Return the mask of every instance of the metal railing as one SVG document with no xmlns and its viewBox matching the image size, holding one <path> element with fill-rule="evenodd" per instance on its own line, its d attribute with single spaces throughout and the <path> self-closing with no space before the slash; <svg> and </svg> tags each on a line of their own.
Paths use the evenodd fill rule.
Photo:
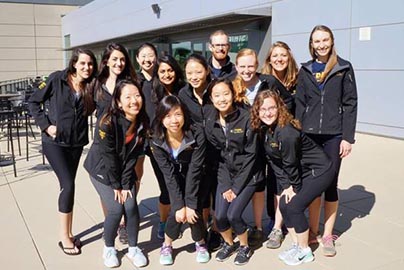
<svg viewBox="0 0 404 270">
<path fill-rule="evenodd" d="M 38 81 L 42 81 L 42 77 L 31 78 L 33 77 L 25 77 L 25 78 L 3 81 L 0 82 L 0 94 L 3 94 L 16 93 L 21 90 L 26 89 L 30 89 L 34 87 L 36 82 Z"/>
</svg>

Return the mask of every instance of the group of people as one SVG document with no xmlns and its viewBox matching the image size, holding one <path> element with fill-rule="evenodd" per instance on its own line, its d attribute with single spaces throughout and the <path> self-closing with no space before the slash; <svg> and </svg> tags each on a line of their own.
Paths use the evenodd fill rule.
<svg viewBox="0 0 404 270">
<path fill-rule="evenodd" d="M 138 238 L 140 218 L 136 197 L 139 191 L 145 155 L 149 157 L 160 189 L 157 237 L 163 240 L 160 252 L 160 264 L 165 265 L 173 264 L 173 242 L 180 237 L 183 223 L 189 224 L 196 251 L 196 262 L 207 263 L 214 250 L 216 261 L 225 261 L 235 253 L 234 264 L 245 265 L 253 255 L 253 245 L 262 245 L 264 238 L 262 219 L 265 206 L 271 219 L 270 232 L 266 246 L 272 250 L 280 247 L 287 232 L 293 244 L 278 255 L 289 266 L 315 260 L 310 245 L 320 242 L 325 256 L 336 255 L 333 231 L 338 209 L 338 174 L 341 162 L 351 151 L 354 138 L 357 109 L 357 93 L 352 64 L 336 55 L 333 33 L 328 27 L 319 24 L 310 34 L 309 46 L 312 59 L 298 68 L 288 44 L 280 41 L 273 43 L 260 72 L 257 53 L 248 47 L 239 51 L 233 64 L 228 55 L 230 48 L 229 37 L 222 29 L 211 34 L 208 46 L 212 54 L 209 60 L 198 54 L 192 54 L 187 58 L 183 71 L 172 55 L 159 56 L 153 44 L 143 43 L 135 56 L 141 70 L 136 74 L 126 48 L 119 44 L 111 43 L 105 48 L 99 68 L 92 52 L 85 49 L 75 49 L 66 70 L 52 73 L 46 83 L 30 97 L 30 110 L 42 132 L 43 151 L 59 180 L 60 249 L 69 256 L 81 254 L 81 244 L 72 231 L 75 178 L 83 148 L 88 142 L 88 118 L 95 110 L 97 118 L 95 136 L 84 165 L 100 198 L 105 217 L 103 260 L 106 267 L 116 267 L 120 264 L 114 242 L 118 234 L 121 242 L 128 244 L 128 256 L 137 268 L 148 265 L 147 258 L 138 246 Z M 252 200 L 255 226 L 250 229 L 242 218 L 244 210 Z M 324 192 L 324 232 L 319 233 L 321 198 Z M 303 213 L 309 207 L 309 220 Z"/>
</svg>

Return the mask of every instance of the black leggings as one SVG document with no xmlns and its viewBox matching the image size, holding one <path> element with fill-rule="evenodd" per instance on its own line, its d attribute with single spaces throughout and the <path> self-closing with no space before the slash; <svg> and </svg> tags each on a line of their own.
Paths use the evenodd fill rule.
<svg viewBox="0 0 404 270">
<path fill-rule="evenodd" d="M 227 200 L 223 198 L 223 195 L 219 192 L 216 193 L 216 211 L 215 209 L 216 224 L 219 232 L 223 232 L 227 230 L 231 227 L 236 234 L 236 235 L 240 235 L 244 233 L 247 229 L 247 225 L 242 218 L 242 214 L 247 206 L 256 190 L 256 186 L 249 186 L 247 185 L 237 196 L 230 204 Z M 219 184 L 218 190 L 221 190 Z"/>
<path fill-rule="evenodd" d="M 310 138 L 314 141 L 320 146 L 321 146 L 324 151 L 332 162 L 335 172 L 335 176 L 333 179 L 332 183 L 329 187 L 325 192 L 324 196 L 324 200 L 330 202 L 334 202 L 338 201 L 338 191 L 337 187 L 338 183 L 338 178 L 342 159 L 341 159 L 339 154 L 340 146 L 342 139 L 341 135 L 318 135 L 308 134 Z"/>
<path fill-rule="evenodd" d="M 154 173 L 158 182 L 159 187 L 160 191 L 159 202 L 164 205 L 170 205 L 169 193 L 168 192 L 163 173 L 161 171 L 159 165 L 152 154 L 149 155 L 149 156 Z"/>
<path fill-rule="evenodd" d="M 134 247 L 137 246 L 138 242 L 139 222 L 140 224 L 139 211 L 138 206 L 136 198 L 136 188 L 134 184 L 131 190 L 132 194 L 132 198 L 129 197 L 123 205 L 118 202 L 114 197 L 114 191 L 111 186 L 106 185 L 100 182 L 94 178 L 90 176 L 90 178 L 102 201 L 107 209 L 107 214 L 105 218 L 104 225 L 104 233 L 105 245 L 108 247 L 114 247 L 115 239 L 117 235 L 117 230 L 119 226 L 122 216 L 125 215 L 126 227 L 128 234 L 128 242 L 130 247 Z"/>
<path fill-rule="evenodd" d="M 198 242 L 202 240 L 202 239 L 206 239 L 206 229 L 201 213 L 201 211 L 196 210 L 196 212 L 198 216 L 197 222 L 193 224 L 188 223 L 191 230 L 191 234 L 193 241 Z M 165 232 L 171 239 L 176 240 L 179 236 L 181 229 L 182 223 L 178 223 L 175 218 L 175 211 L 172 209 L 166 223 Z"/>
<path fill-rule="evenodd" d="M 302 180 L 302 188 L 286 205 L 285 196 L 281 196 L 279 205 L 284 221 L 287 228 L 295 228 L 296 233 L 300 233 L 305 232 L 309 228 L 307 220 L 304 211 L 314 199 L 321 195 L 330 185 L 334 179 L 335 173 L 331 166 L 327 171 L 320 176 L 316 177 L 311 175 L 307 177 Z"/>
<path fill-rule="evenodd" d="M 74 203 L 75 181 L 76 174 L 78 167 L 79 161 L 84 147 L 65 147 L 55 144 L 50 143 L 42 142 L 43 152 L 49 162 L 57 177 L 59 181 L 60 186 L 60 190 L 58 202 L 58 206 L 59 212 L 66 213 L 72 212 Z"/>
</svg>

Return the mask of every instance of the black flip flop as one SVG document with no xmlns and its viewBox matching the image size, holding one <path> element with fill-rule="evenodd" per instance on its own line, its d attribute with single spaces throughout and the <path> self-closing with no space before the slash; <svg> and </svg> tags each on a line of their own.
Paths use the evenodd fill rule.
<svg viewBox="0 0 404 270">
<path fill-rule="evenodd" d="M 71 256 L 80 255 L 81 253 L 81 249 L 79 248 L 74 244 L 75 245 L 71 248 L 64 247 L 62 242 L 60 241 L 59 240 L 58 245 L 65 254 Z M 77 247 L 78 251 L 77 253 L 71 253 L 65 251 L 69 250 L 75 250 Z"/>
</svg>

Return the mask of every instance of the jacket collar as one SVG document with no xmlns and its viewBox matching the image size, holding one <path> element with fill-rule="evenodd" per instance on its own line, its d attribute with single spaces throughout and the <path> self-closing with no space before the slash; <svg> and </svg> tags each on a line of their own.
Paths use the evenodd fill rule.
<svg viewBox="0 0 404 270">
<path fill-rule="evenodd" d="M 195 143 L 195 139 L 191 130 L 189 130 L 184 133 L 184 136 L 179 149 L 178 148 L 178 153 L 180 153 L 191 145 Z M 168 144 L 165 138 L 161 139 L 160 138 L 156 138 L 153 140 L 153 144 L 163 149 L 168 153 L 171 153 L 171 148 Z"/>
<path fill-rule="evenodd" d="M 188 82 L 187 86 L 187 90 L 186 88 L 185 94 L 191 99 L 198 101 L 195 95 L 194 94 L 193 88 Z M 209 95 L 207 91 L 207 89 L 205 89 L 203 95 L 202 100 L 203 98 L 203 105 L 207 104 L 209 101 Z"/>
</svg>

